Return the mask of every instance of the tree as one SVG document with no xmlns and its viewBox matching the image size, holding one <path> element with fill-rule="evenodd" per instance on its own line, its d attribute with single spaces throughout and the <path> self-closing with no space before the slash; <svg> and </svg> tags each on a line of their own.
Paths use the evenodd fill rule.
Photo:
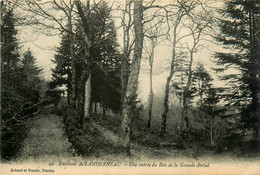
<svg viewBox="0 0 260 175">
<path fill-rule="evenodd" d="M 73 30 L 72 17 L 73 19 L 72 12 L 74 7 L 74 3 L 70 2 L 70 6 L 65 6 L 67 7 L 67 11 L 66 15 L 68 19 L 68 27 L 69 43 L 70 52 L 71 62 L 71 79 L 72 79 L 70 84 L 71 84 L 71 95 L 72 93 L 71 102 L 72 102 L 71 106 L 75 109 L 77 108 L 77 102 L 76 95 L 77 97 L 76 90 L 76 61 L 74 47 L 74 40 L 75 36 L 73 34 Z M 70 101 L 68 98 L 69 103 L 70 105 Z M 67 75 L 70 76 L 70 74 Z M 69 86 L 69 84 L 67 85 Z M 67 88 L 69 89 L 69 87 Z"/>
<path fill-rule="evenodd" d="M 259 1 L 240 0 L 226 1 L 224 9 L 220 9 L 219 13 L 224 17 L 220 19 L 219 25 L 220 29 L 220 34 L 216 38 L 218 42 L 235 51 L 231 52 L 216 52 L 215 56 L 217 60 L 218 65 L 225 65 L 215 71 L 239 70 L 235 72 L 237 73 L 223 75 L 221 79 L 228 81 L 232 91 L 231 94 L 227 94 L 227 99 L 233 108 L 240 109 L 242 122 L 244 127 L 253 130 L 253 139 L 259 142 L 259 115 L 257 114 L 259 110 L 259 84 L 256 82 L 259 82 L 259 54 L 257 51 L 259 44 L 259 23 L 259 14 L 260 5 Z M 258 149 L 260 145 L 255 144 L 256 148 Z"/>
<path fill-rule="evenodd" d="M 149 61 L 150 71 L 150 77 L 149 75 L 150 81 L 150 90 L 148 104 L 149 102 L 148 107 L 148 128 L 151 128 L 151 123 L 152 113 L 153 97 L 154 93 L 153 95 L 153 83 L 152 79 L 153 81 L 152 75 L 153 77 L 153 70 L 154 54 L 154 49 L 155 49 L 157 36 L 152 36 L 149 38 L 151 42 L 151 52 L 150 52 L 148 57 Z"/>
<path fill-rule="evenodd" d="M 67 97 L 68 105 L 72 104 L 71 103 L 72 93 L 72 73 L 71 54 L 70 50 L 66 49 L 70 46 L 70 43 L 69 38 L 67 34 L 64 34 L 62 37 L 61 43 L 60 44 L 61 46 L 57 48 L 57 53 L 54 57 L 53 63 L 57 64 L 55 65 L 57 66 L 53 69 L 52 70 L 52 80 L 50 83 L 50 88 L 60 87 L 64 85 L 66 85 L 67 91 Z M 75 99 L 76 97 L 76 86 L 75 88 Z"/>
<path fill-rule="evenodd" d="M 186 37 L 186 35 L 177 37 L 180 32 L 179 29 L 179 25 L 181 24 L 182 18 L 190 13 L 195 7 L 199 5 L 199 2 L 197 1 L 187 2 L 183 2 L 177 1 L 177 5 L 174 5 L 177 11 L 172 15 L 171 19 L 173 23 L 172 28 L 169 32 L 172 32 L 172 35 L 168 35 L 170 39 L 169 39 L 172 45 L 172 53 L 170 71 L 169 75 L 167 78 L 165 87 L 164 104 L 163 112 L 162 116 L 161 131 L 161 136 L 165 136 L 166 132 L 166 127 L 167 117 L 169 109 L 169 103 L 168 105 L 169 100 L 170 84 L 171 81 L 175 71 L 175 62 L 177 51 L 177 45 L 180 40 Z"/>
<path fill-rule="evenodd" d="M 121 56 L 117 50 L 116 34 L 114 24 L 110 14 L 110 10 L 106 3 L 102 2 L 96 7 L 95 11 L 91 11 L 90 18 L 92 24 L 90 27 L 91 42 L 94 43 L 90 48 L 92 66 L 85 63 L 85 45 L 79 37 L 75 37 L 73 45 L 77 46 L 72 49 L 76 52 L 74 53 L 76 64 L 76 80 L 75 78 L 76 86 L 76 98 L 78 102 L 78 108 L 81 114 L 84 115 L 83 110 L 84 103 L 83 101 L 85 93 L 84 87 L 85 81 L 84 79 L 85 75 L 81 73 L 85 71 L 85 66 L 92 72 L 91 87 L 91 105 L 98 103 L 102 104 L 104 109 L 109 107 L 115 111 L 119 111 L 120 102 L 118 99 L 118 95 L 120 95 L 120 81 L 118 73 L 119 69 Z M 71 39 L 67 32 L 64 32 L 61 45 L 58 49 L 58 53 L 55 57 L 56 68 L 53 71 L 53 84 L 61 86 L 65 83 L 67 86 L 67 91 L 71 92 L 72 72 L 72 61 L 70 52 L 67 48 L 69 47 Z M 75 30 L 79 33 L 75 34 L 78 36 L 84 32 L 80 30 L 80 25 L 79 23 Z M 112 104 L 109 98 L 113 97 L 114 102 Z M 70 98 L 70 92 L 67 97 Z"/>
<path fill-rule="evenodd" d="M 191 79 L 193 75 L 192 76 L 191 72 L 193 70 L 188 68 L 192 68 L 193 60 L 189 59 L 189 54 L 184 47 L 180 53 L 176 54 L 175 68 L 175 72 L 174 77 L 172 81 L 172 85 L 173 91 L 176 96 L 179 100 L 179 104 L 181 107 L 182 108 L 181 113 L 181 120 L 180 133 L 183 133 L 187 129 L 185 119 L 184 121 L 184 116 L 186 112 L 188 112 L 188 106 L 191 105 L 192 96 L 191 95 L 192 92 L 190 88 L 189 89 L 187 92 L 187 87 L 188 83 Z M 186 93 L 185 91 L 186 88 Z"/>
<path fill-rule="evenodd" d="M 2 104 L 1 138 L 1 143 L 2 157 L 5 159 L 10 159 L 16 157 L 20 149 L 21 144 L 26 135 L 28 131 L 28 120 L 34 116 L 34 114 L 38 113 L 38 108 L 40 101 L 40 94 L 42 83 L 42 81 L 39 77 L 40 69 L 37 68 L 35 64 L 35 59 L 32 55 L 29 49 L 24 55 L 21 62 L 17 62 L 17 68 L 15 74 L 12 74 L 11 78 L 8 79 L 9 83 L 9 87 L 3 86 L 2 93 Z"/>
<path fill-rule="evenodd" d="M 120 84 L 121 83 L 119 74 L 121 63 L 122 54 L 119 53 L 116 33 L 114 22 L 111 15 L 111 10 L 106 2 L 102 2 L 97 5 L 95 12 L 91 13 L 91 18 L 93 18 L 92 27 L 91 25 L 90 31 L 92 38 L 93 45 L 90 49 L 92 56 L 92 61 L 93 59 L 91 70 L 93 72 L 92 79 L 92 90 L 94 90 L 94 93 L 92 93 L 92 102 L 101 102 L 103 106 L 103 111 L 107 108 L 113 109 L 115 111 L 119 111 L 121 104 L 119 97 L 121 93 L 121 89 Z M 110 103 L 113 98 L 114 102 Z"/>
<path fill-rule="evenodd" d="M 77 71 L 75 65 L 76 65 L 74 55 L 74 48 L 72 44 L 75 36 L 77 34 L 74 27 L 72 22 L 75 16 L 79 16 L 85 18 L 84 10 L 88 11 L 86 14 L 89 14 L 89 9 L 88 8 L 82 9 L 80 1 L 49 1 L 41 2 L 33 0 L 27 0 L 22 2 L 19 7 L 24 10 L 27 11 L 30 18 L 29 20 L 25 21 L 28 24 L 41 26 L 41 32 L 45 32 L 53 34 L 53 30 L 57 35 L 57 31 L 62 33 L 63 32 L 67 32 L 70 38 L 70 44 L 69 49 L 71 53 L 70 55 L 72 60 L 71 62 L 72 74 L 72 103 L 71 105 L 75 108 L 77 108 L 77 99 L 75 99 L 76 93 L 76 79 L 75 72 Z M 83 35 L 77 35 L 76 37 L 80 38 L 86 45 L 86 52 L 85 54 L 89 54 L 89 41 L 90 39 L 86 30 L 86 24 L 87 20 L 83 20 L 82 19 L 83 23 L 78 23 L 83 27 L 84 31 Z M 91 97 L 90 94 L 86 94 L 86 99 L 85 97 L 81 97 L 86 104 L 84 108 L 85 110 L 84 115 L 87 116 L 91 112 L 90 108 L 90 101 Z M 86 93 L 90 93 L 90 84 L 87 77 L 92 74 L 88 75 L 85 69 L 81 78 L 88 82 L 83 84 L 86 86 Z M 76 4 L 78 11 L 73 10 L 74 8 L 74 4 Z M 59 13 L 56 12 L 63 12 L 63 16 Z M 87 4 L 87 8 L 89 6 L 89 0 Z M 88 55 L 84 57 L 86 58 L 90 57 Z"/>
<path fill-rule="evenodd" d="M 227 130 L 233 126 L 226 124 L 229 122 L 225 118 L 221 116 L 226 111 L 219 103 L 221 96 L 222 89 L 213 87 L 212 83 L 213 79 L 209 73 L 205 69 L 203 65 L 200 62 L 193 72 L 193 76 L 191 86 L 192 91 L 191 95 L 194 103 L 197 103 L 196 107 L 198 112 L 194 116 L 194 122 L 192 127 L 199 130 L 200 134 L 202 130 L 201 138 L 205 139 L 203 134 L 205 130 L 207 134 L 206 140 L 210 140 L 208 142 L 210 147 L 214 147 L 218 145 L 222 140 L 222 139 L 228 135 Z"/>
<path fill-rule="evenodd" d="M 150 86 L 150 90 L 148 102 L 148 125 L 147 123 L 148 128 L 151 128 L 152 109 L 153 103 L 153 96 L 154 98 L 153 89 L 153 68 L 155 47 L 159 44 L 159 37 L 165 35 L 159 32 L 160 28 L 162 25 L 162 20 L 158 19 L 158 21 L 156 21 L 156 24 L 152 24 L 154 25 L 148 23 L 145 27 L 145 35 L 148 39 L 148 43 L 149 43 L 147 47 L 151 47 L 145 49 L 148 55 L 149 67 L 149 74 Z"/>
<path fill-rule="evenodd" d="M 21 5 L 20 7 L 25 10 L 33 14 L 30 23 L 33 24 L 40 24 L 40 26 L 49 29 L 54 29 L 60 32 L 67 32 L 70 38 L 70 50 L 72 74 L 72 99 L 72 106 L 74 106 L 74 99 L 76 104 L 75 106 L 83 115 L 82 117 L 87 119 L 91 118 L 92 114 L 91 90 L 92 75 L 91 68 L 93 65 L 93 58 L 91 54 L 91 48 L 101 42 L 104 37 L 104 33 L 103 30 L 105 25 L 107 25 L 106 21 L 107 17 L 107 11 L 103 11 L 103 15 L 100 10 L 101 6 L 105 4 L 104 2 L 100 1 L 97 3 L 94 1 L 92 6 L 88 0 L 86 3 L 79 1 L 51 1 L 41 2 L 33 0 L 27 1 L 25 1 L 26 5 Z M 84 43 L 83 55 L 81 51 L 81 60 L 80 58 L 81 66 L 78 66 L 80 70 L 76 70 L 76 66 L 74 52 L 77 52 L 75 46 L 72 46 L 72 43 L 79 43 L 79 41 L 75 42 L 75 38 L 76 40 L 80 39 L 81 46 Z M 76 77 L 77 77 L 75 72 L 79 72 L 82 71 L 81 75 L 78 78 L 78 82 L 76 82 Z M 63 12 L 63 15 L 58 15 L 57 11 Z M 93 24 L 98 23 L 102 25 L 98 27 Z M 76 91 L 77 87 L 80 93 L 76 95 Z M 72 22 L 74 18 L 77 24 L 73 23 Z M 96 30 L 93 36 L 92 29 Z M 77 8 L 74 11 L 74 5 Z M 74 86 L 76 83 L 78 87 Z M 76 99 L 73 98 L 77 95 Z M 82 108 L 84 112 L 81 112 Z M 80 27 L 76 26 L 79 25 Z"/>
<path fill-rule="evenodd" d="M 185 121 L 184 130 L 189 131 L 189 124 L 188 109 L 188 105 L 190 102 L 191 94 L 190 89 L 192 81 L 192 68 L 194 60 L 194 55 L 201 47 L 201 38 L 206 34 L 205 32 L 206 30 L 211 28 L 211 20 L 209 12 L 205 13 L 205 11 L 203 15 L 203 13 L 196 15 L 197 16 L 194 15 L 190 18 L 192 18 L 191 23 L 186 25 L 189 31 L 193 42 L 190 44 L 186 42 L 185 44 L 189 55 L 188 75 L 186 84 L 183 91 L 183 104 L 182 117 Z"/>
<path fill-rule="evenodd" d="M 16 111 L 20 106 L 23 98 L 16 94 L 17 90 L 16 89 L 15 82 L 20 84 L 18 80 L 20 75 L 17 70 L 18 70 L 18 65 L 19 57 L 18 50 L 19 46 L 18 45 L 18 41 L 16 37 L 17 33 L 17 29 L 14 27 L 16 21 L 14 17 L 13 10 L 9 8 L 10 4 L 7 2 L 1 1 L 1 153 L 2 153 L 1 157 L 5 159 L 9 159 L 15 156 L 19 149 L 19 145 L 15 141 L 18 134 L 15 130 L 17 129 L 17 122 L 13 121 L 15 123 L 10 123 L 11 118 L 15 115 Z"/>
<path fill-rule="evenodd" d="M 134 1 L 134 19 L 133 17 L 134 22 L 135 42 L 133 59 L 131 65 L 130 71 L 127 84 L 123 103 L 122 116 L 122 121 L 121 128 L 122 128 L 120 141 L 123 149 L 126 153 L 130 155 L 130 141 L 131 137 L 132 121 L 134 117 L 133 110 L 133 108 L 135 104 L 135 100 L 138 82 L 139 73 L 140 69 L 141 57 L 142 59 L 143 40 L 144 36 L 143 31 L 143 25 L 142 21 L 143 17 L 143 8 L 142 1 Z"/>
<path fill-rule="evenodd" d="M 23 88 L 28 89 L 28 92 L 31 92 L 31 93 L 26 96 L 29 97 L 33 91 L 38 91 L 39 87 L 37 86 L 40 84 L 41 80 L 39 76 L 39 75 L 41 71 L 36 65 L 36 60 L 29 48 L 24 54 L 22 59 L 21 62 L 21 73 L 24 78 L 23 83 Z M 39 99 L 39 94 L 36 96 L 38 97 L 33 97 L 37 100 L 35 101 L 36 103 Z M 39 92 L 35 92 L 37 93 Z M 32 98 L 31 100 L 33 100 Z"/>
<path fill-rule="evenodd" d="M 132 14 L 132 9 L 133 1 L 126 1 L 125 4 L 124 9 L 120 10 L 122 11 L 122 16 L 119 17 L 121 21 L 121 24 L 123 32 L 123 46 L 122 50 L 123 54 L 122 53 L 121 76 L 121 104 L 123 104 L 124 99 L 125 95 L 128 78 L 130 69 L 130 57 L 133 50 L 134 42 L 134 38 L 133 40 L 131 36 L 133 23 Z M 123 107 L 121 105 L 121 111 Z M 119 10 L 121 9 L 116 9 Z"/>
<path fill-rule="evenodd" d="M 1 157 L 4 159 L 11 159 L 17 156 L 24 138 L 28 130 L 28 121 L 33 115 L 33 114 L 38 112 L 38 106 L 40 98 L 39 92 L 40 88 L 40 83 L 41 81 L 39 77 L 40 70 L 35 66 L 35 59 L 32 55 L 31 51 L 29 50 L 24 54 L 21 60 L 18 51 L 19 47 L 17 38 L 17 29 L 15 28 L 16 18 L 9 2 L 5 2 L 1 1 L 1 13 L 2 17 L 1 30 L 1 120 Z"/>
<path fill-rule="evenodd" d="M 12 3 L 8 2 L 1 1 L 1 68 L 2 72 L 1 73 L 4 80 L 6 76 L 6 80 L 7 80 L 11 73 L 14 73 L 16 68 L 17 68 L 17 63 L 19 60 L 18 47 L 19 49 L 18 42 L 16 37 L 17 33 L 17 29 L 15 27 L 16 20 L 13 13 L 13 9 L 10 7 Z M 4 83 L 4 84 L 9 82 L 1 82 Z"/>
</svg>

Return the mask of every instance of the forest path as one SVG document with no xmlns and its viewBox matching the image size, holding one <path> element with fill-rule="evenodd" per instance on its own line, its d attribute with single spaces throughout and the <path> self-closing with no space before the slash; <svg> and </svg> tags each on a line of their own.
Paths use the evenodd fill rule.
<svg viewBox="0 0 260 175">
<path fill-rule="evenodd" d="M 72 156 L 69 150 L 71 145 L 65 135 L 64 131 L 64 127 L 62 122 L 61 117 L 57 116 L 53 114 L 41 114 L 32 120 L 31 124 L 31 128 L 26 139 L 24 140 L 21 152 L 20 158 L 24 160 L 37 159 L 43 160 L 53 158 L 57 159 L 61 159 L 68 158 Z"/>
<path fill-rule="evenodd" d="M 32 119 L 30 125 L 30 130 L 27 137 L 24 141 L 22 145 L 21 154 L 17 161 L 28 162 L 32 161 L 35 162 L 44 162 L 71 161 L 79 161 L 89 159 L 111 160 L 115 160 L 119 159 L 128 160 L 128 159 L 122 155 L 114 154 L 111 155 L 105 151 L 97 157 L 89 157 L 73 156 L 72 150 L 70 148 L 71 144 L 68 140 L 65 134 L 63 121 L 61 117 L 53 114 L 48 113 L 46 114 L 40 114 L 35 118 Z M 179 150 L 173 149 L 168 149 L 148 147 L 138 143 L 131 143 L 131 152 L 132 156 L 129 160 L 155 160 L 153 159 L 161 160 L 165 160 L 174 158 L 176 160 L 183 160 L 183 159 L 192 161 L 197 160 L 197 156 L 191 155 Z M 119 139 L 119 135 L 114 132 L 113 131 L 94 122 L 93 121 L 93 126 L 99 131 L 104 140 L 114 145 L 114 146 L 118 146 Z M 218 156 L 216 160 L 223 160 L 227 158 Z M 208 159 L 207 157 L 200 157 L 204 158 Z M 211 158 L 208 160 L 213 160 Z"/>
<path fill-rule="evenodd" d="M 54 161 L 65 160 L 72 160 L 84 159 L 84 157 L 75 157 L 72 155 L 71 144 L 68 140 L 65 134 L 63 121 L 61 117 L 47 112 L 44 114 L 40 114 L 35 118 L 33 118 L 30 124 L 30 130 L 27 137 L 24 141 L 22 145 L 21 154 L 19 158 L 22 161 L 26 161 L 35 160 L 45 162 L 50 160 Z M 150 159 L 157 158 L 161 159 L 171 157 L 176 157 L 176 152 L 177 154 L 179 150 L 171 149 L 172 150 L 148 147 L 138 143 L 131 143 L 131 148 L 132 158 L 137 159 L 144 159 L 142 158 Z M 95 122 L 91 123 L 95 129 L 96 128 L 105 141 L 117 147 L 119 143 L 119 135 L 111 130 Z M 117 156 L 122 157 L 119 155 L 110 155 L 105 151 L 100 154 L 105 158 L 111 158 L 111 156 L 115 156 L 116 159 Z"/>
</svg>

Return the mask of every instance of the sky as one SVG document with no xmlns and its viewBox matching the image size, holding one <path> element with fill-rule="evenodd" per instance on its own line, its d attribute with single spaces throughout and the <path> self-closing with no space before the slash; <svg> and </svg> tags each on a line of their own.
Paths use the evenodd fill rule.
<svg viewBox="0 0 260 175">
<path fill-rule="evenodd" d="M 22 48 L 22 51 L 27 51 L 25 50 L 30 49 L 37 60 L 37 64 L 42 70 L 42 77 L 50 82 L 51 78 L 51 68 L 55 67 L 54 63 L 51 61 L 54 57 L 56 51 L 56 47 L 59 47 L 60 38 L 58 35 L 50 36 L 43 34 L 41 30 L 34 29 L 29 26 L 23 26 L 19 28 L 19 37 Z M 154 69 L 153 82 L 154 82 L 153 86 L 155 94 L 163 94 L 166 80 L 169 74 L 169 70 L 171 58 L 171 46 L 165 41 L 160 44 L 155 48 Z M 216 65 L 212 62 L 213 58 L 212 54 L 216 51 L 222 49 L 217 45 L 210 43 L 204 43 L 204 47 L 197 52 L 194 56 L 195 65 L 199 62 L 203 64 L 208 71 L 212 71 L 210 69 Z M 149 91 L 149 77 L 148 62 L 145 55 L 142 59 L 141 68 L 139 79 L 139 91 L 138 89 L 139 96 L 142 100 L 144 104 L 147 102 Z M 213 73 L 214 82 L 215 86 L 222 86 L 223 82 L 218 81 L 216 76 Z M 122 44 L 122 33 L 119 29 L 118 36 L 118 41 Z M 114 5 L 117 7 L 123 6 L 122 1 L 115 1 Z M 117 18 L 115 21 L 116 27 L 120 27 L 120 23 Z M 193 41 L 187 38 L 185 41 L 189 44 Z M 159 0 L 161 5 L 167 1 Z M 119 10 L 113 14 L 116 15 L 120 15 Z M 213 5 L 216 6 L 220 6 L 220 2 Z"/>
<path fill-rule="evenodd" d="M 29 29 L 25 30 L 27 31 L 22 31 L 20 35 L 21 39 L 22 49 L 22 51 L 25 51 L 29 49 L 31 50 L 33 55 L 36 59 L 37 61 L 36 63 L 38 67 L 42 69 L 42 76 L 45 80 L 50 81 L 51 79 L 51 68 L 55 68 L 55 64 L 50 60 L 53 60 L 56 52 L 56 47 L 60 46 L 59 45 L 60 40 L 59 36 L 47 36 L 43 34 L 42 34 L 38 31 L 33 31 Z"/>
</svg>

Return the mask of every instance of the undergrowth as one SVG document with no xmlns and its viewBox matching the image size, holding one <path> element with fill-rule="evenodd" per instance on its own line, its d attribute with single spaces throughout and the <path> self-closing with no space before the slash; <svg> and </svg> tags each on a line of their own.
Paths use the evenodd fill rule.
<svg viewBox="0 0 260 175">
<path fill-rule="evenodd" d="M 89 156 L 93 156 L 98 157 L 103 155 L 101 154 L 112 154 L 117 152 L 117 149 L 112 145 L 105 140 L 100 132 L 94 127 L 93 126 L 91 121 L 85 121 L 85 123 L 82 128 L 80 122 L 79 124 L 80 118 L 80 116 L 77 111 L 74 110 L 70 108 L 66 108 L 64 107 L 60 109 L 62 110 L 57 111 L 58 113 L 62 115 L 65 128 L 65 133 L 69 141 L 72 145 L 72 149 L 76 150 L 77 155 Z"/>
</svg>

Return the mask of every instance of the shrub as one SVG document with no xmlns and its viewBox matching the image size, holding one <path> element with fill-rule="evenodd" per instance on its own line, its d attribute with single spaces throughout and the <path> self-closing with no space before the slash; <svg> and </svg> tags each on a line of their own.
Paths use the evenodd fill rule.
<svg viewBox="0 0 260 175">
<path fill-rule="evenodd" d="M 76 150 L 76 153 L 80 155 L 86 156 L 90 156 L 94 155 L 97 156 L 102 152 L 113 152 L 112 145 L 105 141 L 105 140 L 98 130 L 94 127 L 90 121 L 85 121 L 86 124 L 84 124 L 82 129 L 80 122 L 79 124 L 80 118 L 80 116 L 78 112 L 73 109 L 67 107 L 66 109 L 62 110 L 63 112 L 62 117 L 63 115 L 63 121 L 65 126 L 65 130 L 66 136 L 67 136 L 69 141 L 72 145 L 72 149 Z"/>
</svg>

